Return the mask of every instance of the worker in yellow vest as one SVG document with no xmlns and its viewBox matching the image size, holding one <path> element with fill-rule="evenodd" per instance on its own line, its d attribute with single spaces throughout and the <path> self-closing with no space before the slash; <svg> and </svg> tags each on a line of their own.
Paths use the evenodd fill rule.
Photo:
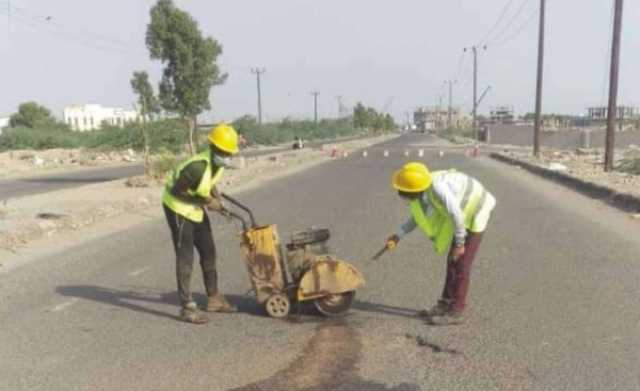
<svg viewBox="0 0 640 391">
<path fill-rule="evenodd" d="M 386 247 L 393 250 L 403 236 L 419 227 L 432 242 L 437 253 L 444 255 L 448 251 L 446 280 L 440 300 L 433 308 L 419 312 L 419 316 L 424 316 L 431 324 L 444 325 L 462 323 L 470 279 L 471 268 L 492 212 L 496 204 L 496 200 L 483 186 L 479 181 L 465 174 L 454 170 L 430 172 L 424 164 L 416 162 L 406 164 L 393 175 L 392 184 L 400 196 L 409 203 L 411 215 L 408 221 L 399 227 L 396 233 L 387 239 Z"/>
<path fill-rule="evenodd" d="M 198 324 L 208 323 L 208 319 L 199 309 L 192 297 L 190 285 L 194 259 L 194 246 L 198 251 L 208 300 L 205 308 L 209 312 L 235 312 L 236 308 L 230 304 L 219 292 L 217 286 L 216 251 L 209 218 L 204 208 L 226 213 L 215 185 L 223 174 L 225 167 L 224 159 L 238 153 L 238 136 L 234 128 L 226 124 L 222 123 L 213 128 L 208 137 L 210 145 L 207 150 L 195 155 L 178 166 L 167 180 L 162 198 L 164 211 L 171 233 L 176 255 L 176 269 L 178 293 L 181 306 L 180 316 L 183 321 Z"/>
</svg>

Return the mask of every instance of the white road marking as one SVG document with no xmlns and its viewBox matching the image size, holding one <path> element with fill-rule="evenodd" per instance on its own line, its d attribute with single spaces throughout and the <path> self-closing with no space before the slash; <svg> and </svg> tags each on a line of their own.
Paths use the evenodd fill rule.
<svg viewBox="0 0 640 391">
<path fill-rule="evenodd" d="M 52 312 L 56 312 L 61 311 L 69 307 L 79 301 L 79 298 L 73 298 L 55 306 L 49 311 Z"/>
<path fill-rule="evenodd" d="M 128 276 L 133 277 L 137 276 L 145 272 L 151 268 L 148 266 L 146 267 L 132 271 L 133 272 L 128 273 Z"/>
</svg>

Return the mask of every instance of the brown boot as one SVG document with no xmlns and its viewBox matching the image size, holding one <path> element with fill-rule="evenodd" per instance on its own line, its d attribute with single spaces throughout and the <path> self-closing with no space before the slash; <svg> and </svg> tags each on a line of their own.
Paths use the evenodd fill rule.
<svg viewBox="0 0 640 391">
<path fill-rule="evenodd" d="M 181 308 L 180 317 L 183 321 L 190 323 L 197 324 L 204 324 L 208 323 L 209 319 L 202 313 L 200 311 L 197 306 L 196 302 L 190 302 L 185 305 Z"/>
<path fill-rule="evenodd" d="M 209 312 L 217 312 L 228 313 L 237 312 L 237 307 L 233 306 L 227 301 L 225 297 L 219 294 L 215 294 L 215 295 L 208 297 L 206 311 Z"/>
<path fill-rule="evenodd" d="M 430 309 L 421 310 L 417 314 L 417 316 L 426 318 L 430 318 L 436 316 L 441 316 L 446 314 L 449 310 L 449 302 L 443 299 L 440 299 L 435 306 Z"/>
<path fill-rule="evenodd" d="M 427 323 L 431 325 L 439 326 L 460 325 L 465 323 L 465 318 L 462 312 L 451 311 L 441 316 L 435 316 L 428 319 Z"/>
</svg>

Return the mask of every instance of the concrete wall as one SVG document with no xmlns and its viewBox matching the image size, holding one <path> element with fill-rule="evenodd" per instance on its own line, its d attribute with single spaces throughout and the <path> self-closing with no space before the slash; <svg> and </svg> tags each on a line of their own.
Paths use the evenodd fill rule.
<svg viewBox="0 0 640 391">
<path fill-rule="evenodd" d="M 543 146 L 559 149 L 594 148 L 604 148 L 606 131 L 604 130 L 595 130 L 591 131 L 583 130 L 571 130 L 573 131 L 550 132 L 543 132 L 542 138 L 541 142 Z M 533 143 L 533 126 L 500 125 L 493 125 L 489 127 L 489 144 L 505 144 L 521 146 L 531 146 Z M 640 131 L 632 131 L 616 132 L 616 147 L 625 147 L 632 144 L 640 145 Z"/>
</svg>

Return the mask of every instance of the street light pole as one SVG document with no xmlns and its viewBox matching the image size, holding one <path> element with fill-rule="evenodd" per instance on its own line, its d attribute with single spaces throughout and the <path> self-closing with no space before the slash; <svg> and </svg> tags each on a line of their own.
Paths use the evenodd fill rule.
<svg viewBox="0 0 640 391">
<path fill-rule="evenodd" d="M 317 124 L 318 120 L 317 100 L 319 93 L 318 91 L 317 91 L 312 91 L 311 94 L 314 98 L 314 123 Z"/>
<path fill-rule="evenodd" d="M 617 112 L 617 101 L 619 76 L 620 48 L 623 8 L 623 0 L 615 0 L 615 12 L 612 50 L 610 76 L 610 84 L 608 110 L 607 117 L 607 129 L 605 155 L 605 171 L 609 172 L 613 170 L 615 139 L 615 124 Z"/>
<path fill-rule="evenodd" d="M 465 52 L 470 49 L 472 50 L 474 59 L 473 84 L 473 114 L 472 125 L 474 137 L 476 141 L 478 140 L 477 123 L 477 108 L 478 104 L 477 95 L 477 84 L 478 69 L 477 56 L 478 46 L 475 45 L 469 48 L 464 48 Z M 486 50 L 486 45 L 480 48 Z"/>
<path fill-rule="evenodd" d="M 535 119 L 534 132 L 534 141 L 533 152 L 534 156 L 539 157 L 540 153 L 541 128 L 542 126 L 542 100 L 543 78 L 544 56 L 545 19 L 546 0 L 540 0 L 540 7 L 539 33 L 538 52 L 537 78 L 536 95 Z"/>
<path fill-rule="evenodd" d="M 266 68 L 252 68 L 251 73 L 256 74 L 257 84 L 258 108 L 258 124 L 261 125 L 262 123 L 262 113 L 261 92 L 261 75 L 266 72 Z"/>
</svg>

